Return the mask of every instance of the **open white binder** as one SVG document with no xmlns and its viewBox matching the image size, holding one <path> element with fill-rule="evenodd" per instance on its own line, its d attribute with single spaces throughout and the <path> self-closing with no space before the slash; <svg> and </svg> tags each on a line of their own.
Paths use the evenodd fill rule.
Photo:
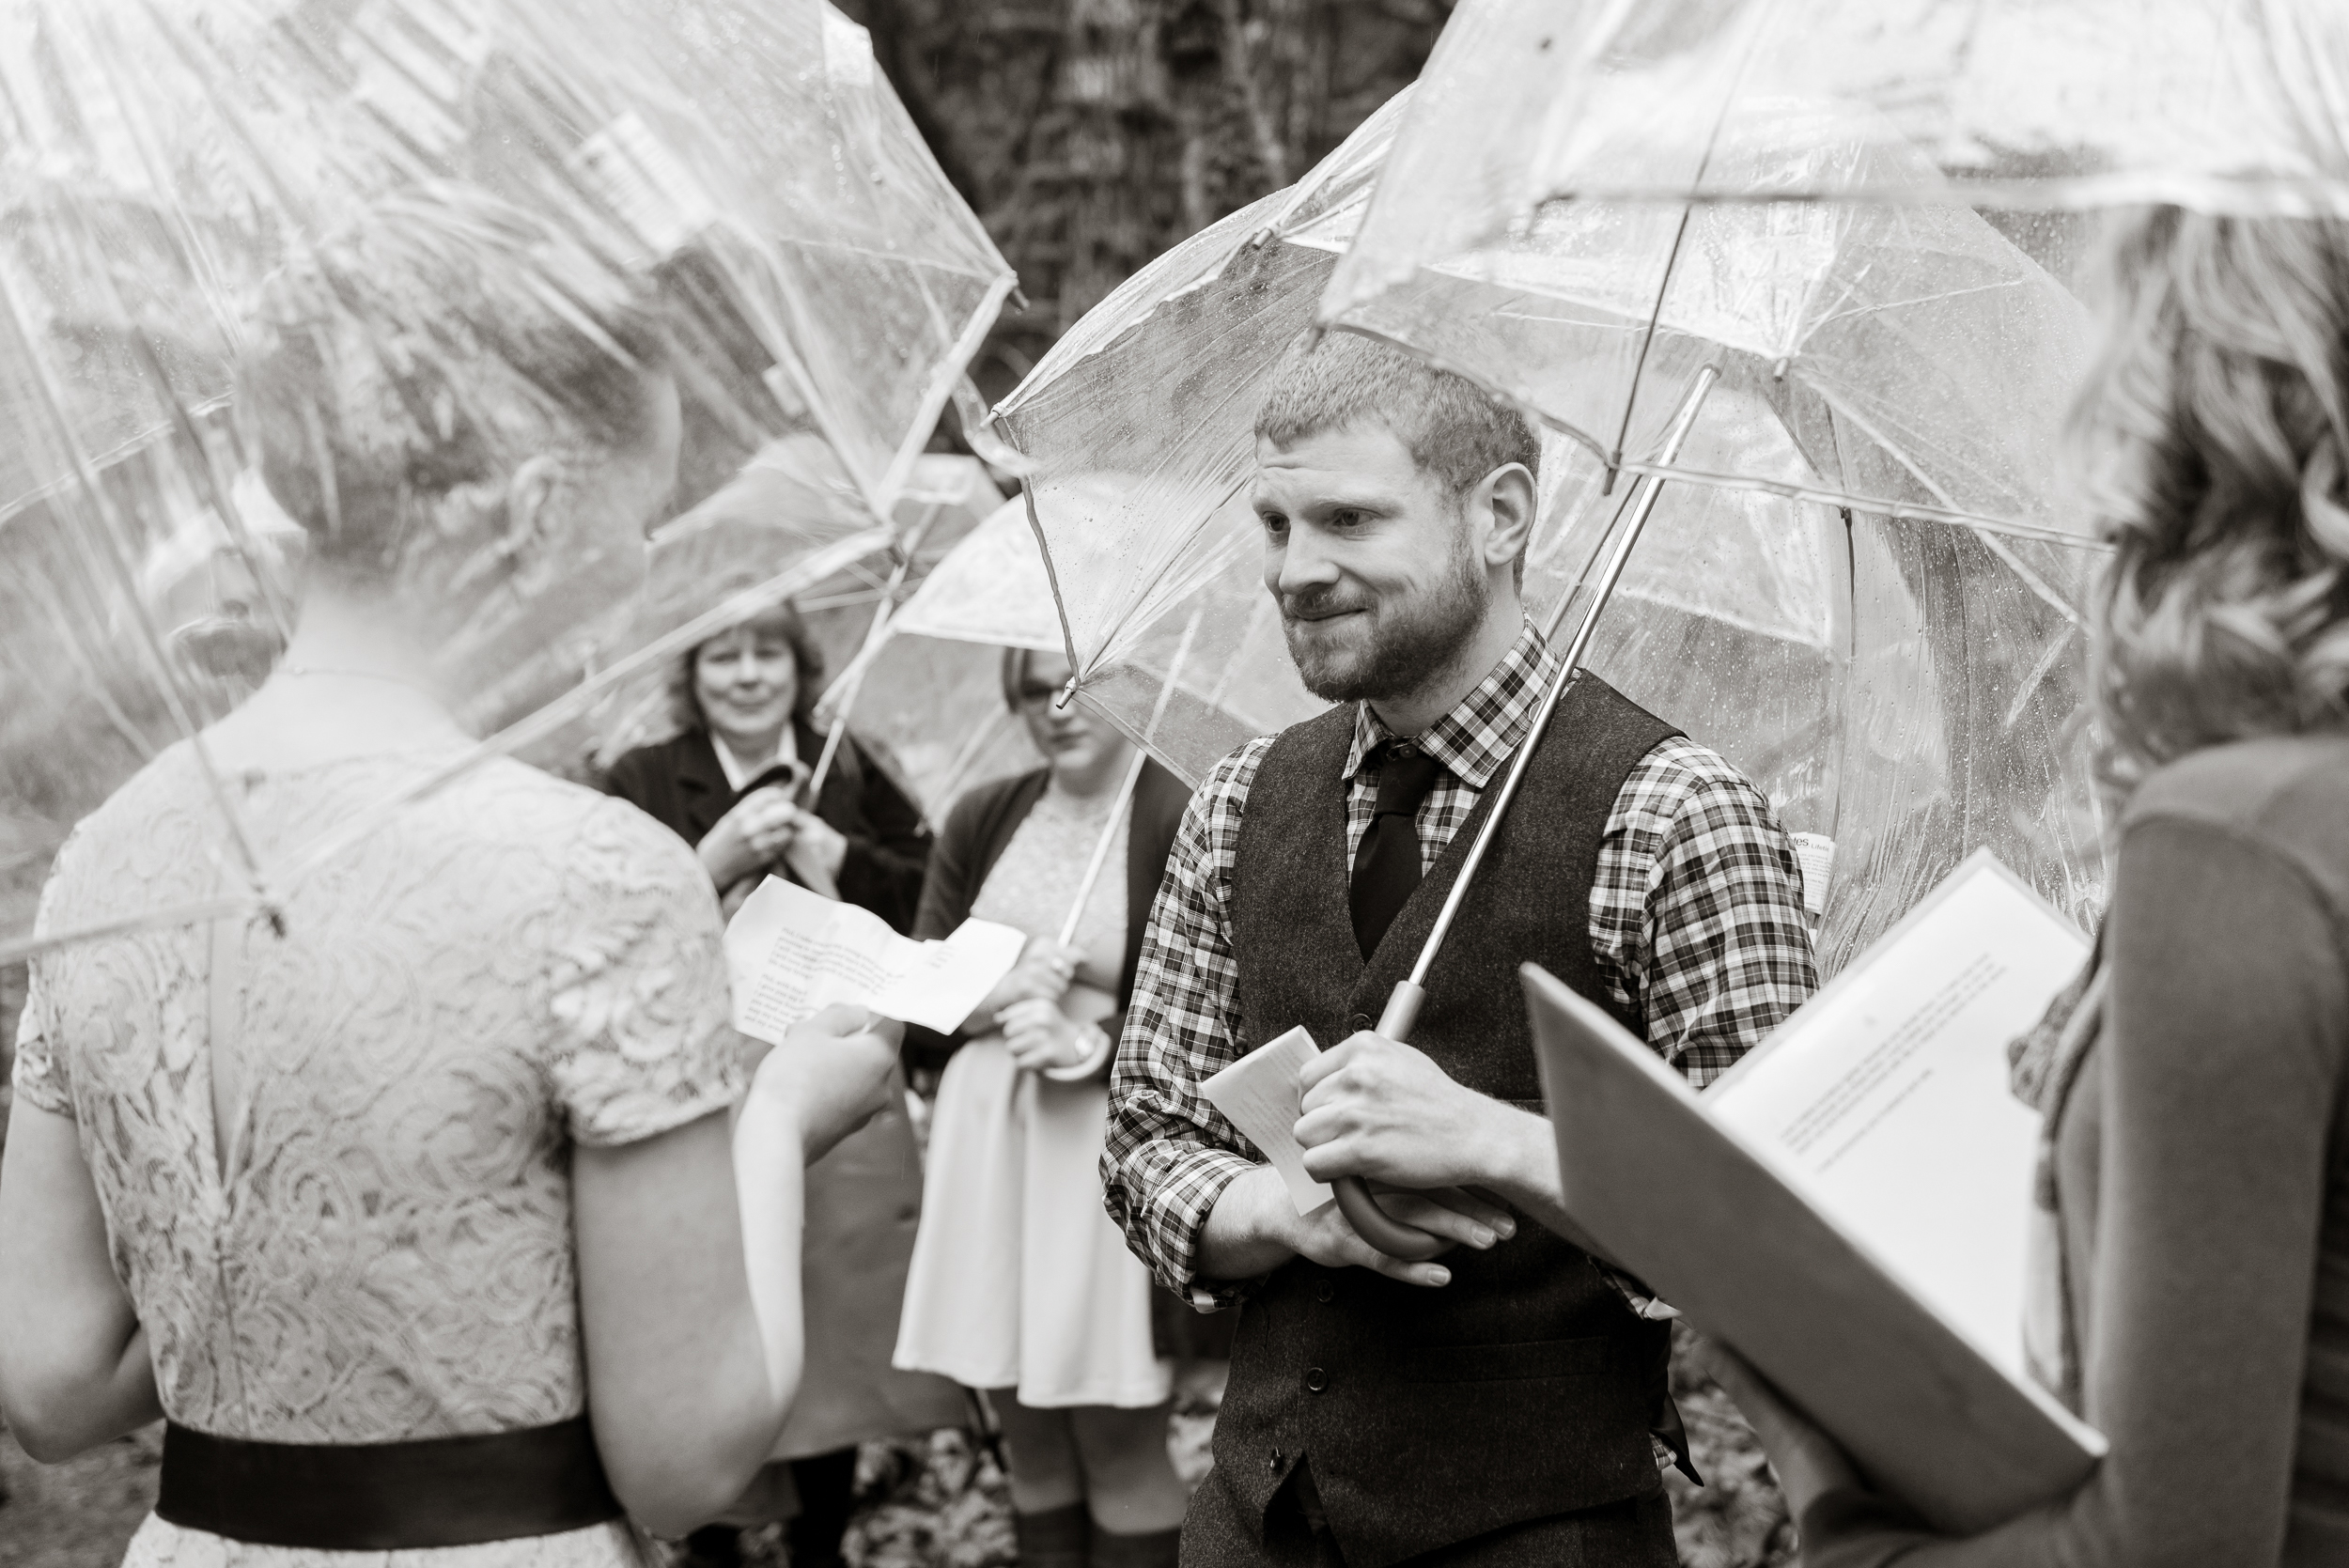
<svg viewBox="0 0 2349 1568">
<path fill-rule="evenodd" d="M 1951 1533 L 1975 1532 L 2077 1487 L 2105 1451 L 2104 1439 L 2030 1381 L 2020 1358 L 2023 1264 L 2037 1116 L 2005 1094 L 2005 1042 L 2033 1022 L 2087 955 L 2081 936 L 1985 851 L 1970 861 L 1703 1096 L 1610 1017 L 1531 964 L 1523 971 L 1569 1213 L 1614 1260 L 1751 1363 L 1841 1442 L 1874 1483 Z"/>
</svg>

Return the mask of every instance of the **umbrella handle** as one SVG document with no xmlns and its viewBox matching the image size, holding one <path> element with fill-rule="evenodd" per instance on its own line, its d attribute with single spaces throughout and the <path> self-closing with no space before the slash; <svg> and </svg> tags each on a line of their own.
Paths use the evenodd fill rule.
<svg viewBox="0 0 2349 1568">
<path fill-rule="evenodd" d="M 1330 1183 L 1339 1208 L 1361 1237 L 1383 1253 L 1410 1262 L 1425 1261 L 1440 1254 L 1450 1244 L 1445 1239 L 1393 1219 L 1380 1208 L 1361 1177 L 1341 1176 Z M 1423 986 L 1407 980 L 1398 984 L 1390 997 L 1376 1032 L 1395 1041 L 1406 1040 L 1413 1028 L 1425 994 Z"/>
</svg>

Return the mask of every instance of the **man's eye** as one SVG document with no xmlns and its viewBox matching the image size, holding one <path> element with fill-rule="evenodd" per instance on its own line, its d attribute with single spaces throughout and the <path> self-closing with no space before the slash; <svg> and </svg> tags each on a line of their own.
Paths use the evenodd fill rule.
<svg viewBox="0 0 2349 1568">
<path fill-rule="evenodd" d="M 1278 514 L 1260 514 L 1260 520 L 1267 532 L 1277 536 L 1285 532 L 1289 521 L 1284 516 Z"/>
<path fill-rule="evenodd" d="M 1358 526 L 1361 520 L 1361 514 L 1357 510 L 1350 508 L 1339 508 L 1331 514 L 1330 520 L 1333 527 L 1348 529 Z"/>
</svg>

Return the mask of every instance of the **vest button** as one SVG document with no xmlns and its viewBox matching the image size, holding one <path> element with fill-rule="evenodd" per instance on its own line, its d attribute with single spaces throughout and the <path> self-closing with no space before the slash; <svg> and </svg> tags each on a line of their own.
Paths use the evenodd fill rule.
<svg viewBox="0 0 2349 1568">
<path fill-rule="evenodd" d="M 1281 1467 L 1283 1456 L 1280 1449 L 1274 1448 L 1270 1452 L 1268 1468 L 1271 1472 L 1277 1474 Z"/>
<path fill-rule="evenodd" d="M 1358 1032 L 1369 1031 L 1373 1024 L 1372 1018 L 1365 1013 L 1357 1012 L 1349 1017 L 1349 1027 L 1352 1032 Z"/>
<path fill-rule="evenodd" d="M 1323 1369 L 1315 1367 L 1308 1370 L 1304 1377 L 1304 1385 L 1309 1391 L 1319 1393 L 1327 1388 L 1327 1377 Z"/>
<path fill-rule="evenodd" d="M 1316 1282 L 1315 1295 L 1317 1300 L 1324 1303 L 1330 1302 L 1334 1296 L 1334 1289 L 1332 1284 L 1327 1278 Z"/>
</svg>

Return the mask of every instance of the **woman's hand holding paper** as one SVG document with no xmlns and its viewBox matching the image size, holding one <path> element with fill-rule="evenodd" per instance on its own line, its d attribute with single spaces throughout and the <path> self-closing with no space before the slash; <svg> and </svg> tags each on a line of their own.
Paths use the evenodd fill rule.
<svg viewBox="0 0 2349 1568">
<path fill-rule="evenodd" d="M 885 1105 L 904 1026 L 859 1007 L 837 1005 L 826 1007 L 791 1029 L 783 1043 L 767 1051 L 754 1078 L 745 1115 L 773 1108 L 797 1133 L 805 1159 L 812 1162 L 872 1118 Z"/>
</svg>

